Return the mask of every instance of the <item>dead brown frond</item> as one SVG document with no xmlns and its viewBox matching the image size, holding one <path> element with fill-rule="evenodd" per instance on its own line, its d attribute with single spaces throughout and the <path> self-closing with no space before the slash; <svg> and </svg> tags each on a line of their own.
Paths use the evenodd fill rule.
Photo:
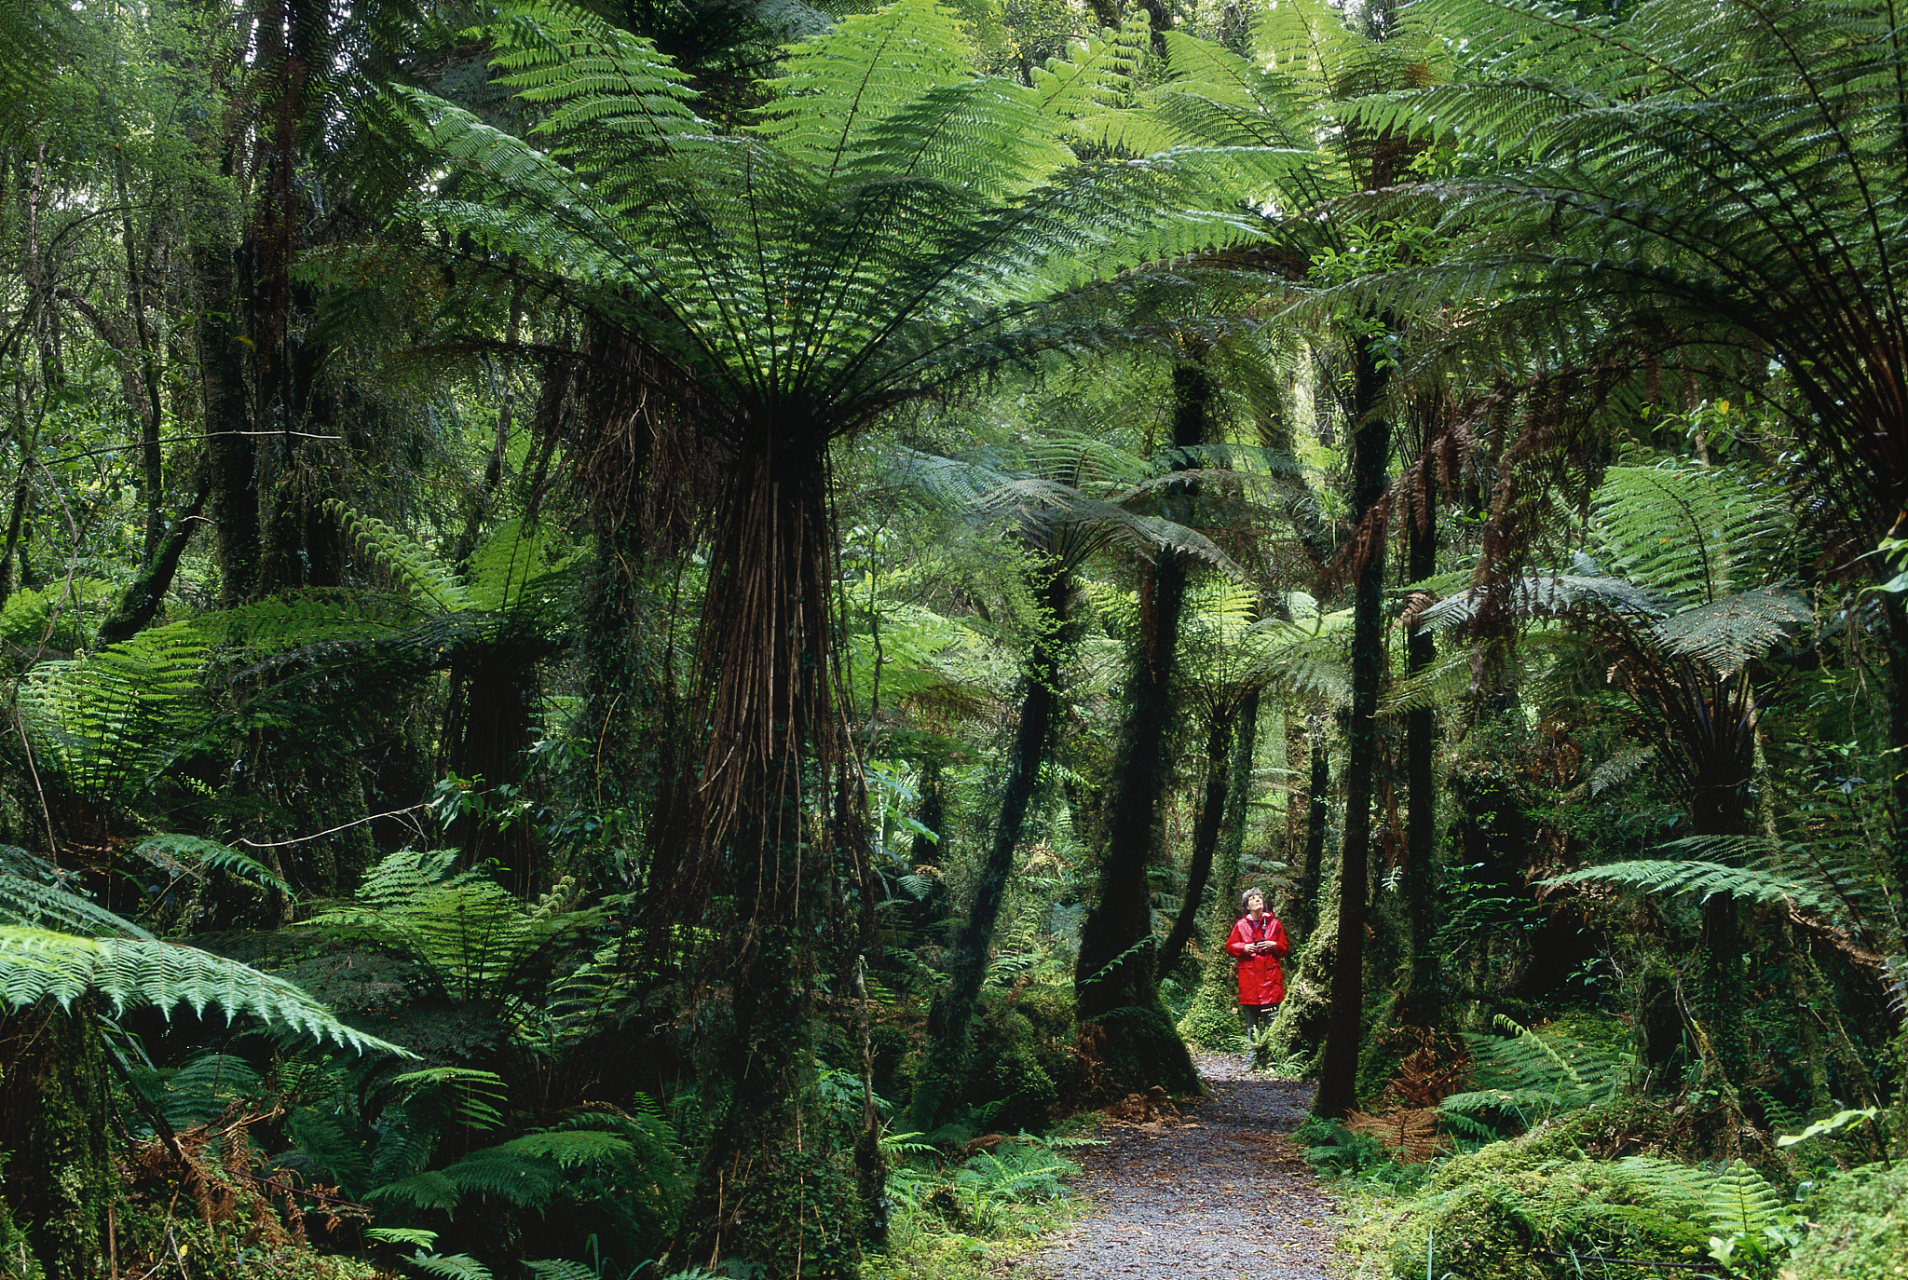
<svg viewBox="0 0 1908 1280">
<path fill-rule="evenodd" d="M 1351 1133 L 1373 1136 L 1399 1163 L 1417 1163 L 1449 1153 L 1450 1140 L 1438 1131 L 1440 1111 L 1434 1106 L 1421 1108 L 1397 1108 L 1377 1114 L 1354 1111 L 1349 1113 L 1345 1126 Z"/>
</svg>

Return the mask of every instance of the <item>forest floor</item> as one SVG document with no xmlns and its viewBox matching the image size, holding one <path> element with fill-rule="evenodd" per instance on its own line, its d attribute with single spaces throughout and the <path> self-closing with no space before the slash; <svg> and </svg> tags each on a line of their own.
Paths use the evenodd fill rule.
<svg viewBox="0 0 1908 1280">
<path fill-rule="evenodd" d="M 1209 1097 L 1176 1104 L 1116 1107 L 1098 1132 L 1110 1145 L 1072 1153 L 1086 1171 L 1073 1188 L 1092 1202 L 1086 1216 L 1048 1247 L 1015 1260 L 1010 1275 L 1020 1280 L 1330 1280 L 1337 1233 L 1332 1221 L 1336 1209 L 1289 1135 L 1306 1116 L 1313 1086 L 1247 1073 L 1236 1055 L 1196 1055 L 1197 1064 L 1210 1092 Z"/>
</svg>

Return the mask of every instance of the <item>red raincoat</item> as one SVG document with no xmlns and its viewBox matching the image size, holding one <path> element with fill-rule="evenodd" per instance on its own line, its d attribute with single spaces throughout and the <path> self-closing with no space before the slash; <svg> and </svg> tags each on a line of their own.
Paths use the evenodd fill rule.
<svg viewBox="0 0 1908 1280">
<path fill-rule="evenodd" d="M 1236 923 L 1225 945 L 1226 951 L 1238 960 L 1237 971 L 1239 1001 L 1242 1005 L 1259 1006 L 1277 1005 L 1282 1002 L 1285 991 L 1280 957 L 1289 954 L 1290 946 L 1281 923 L 1267 911 L 1256 923 L 1247 915 Z M 1268 941 L 1274 944 L 1270 951 L 1248 954 L 1245 949 L 1250 942 Z"/>
</svg>

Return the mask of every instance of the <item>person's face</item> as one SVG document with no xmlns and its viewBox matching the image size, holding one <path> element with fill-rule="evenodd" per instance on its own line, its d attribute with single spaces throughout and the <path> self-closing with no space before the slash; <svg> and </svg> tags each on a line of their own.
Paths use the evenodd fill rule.
<svg viewBox="0 0 1908 1280">
<path fill-rule="evenodd" d="M 1262 895 L 1252 893 L 1246 900 L 1246 908 L 1249 914 L 1256 914 L 1262 912 L 1265 904 Z"/>
</svg>

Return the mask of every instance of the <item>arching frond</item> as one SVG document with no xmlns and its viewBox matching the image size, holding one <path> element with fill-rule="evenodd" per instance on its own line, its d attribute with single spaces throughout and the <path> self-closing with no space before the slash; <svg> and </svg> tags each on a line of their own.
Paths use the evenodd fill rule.
<svg viewBox="0 0 1908 1280">
<path fill-rule="evenodd" d="M 168 833 L 148 837 L 134 846 L 133 853 L 172 875 L 202 880 L 210 872 L 221 872 L 294 898 L 294 891 L 278 874 L 251 856 L 224 844 L 199 837 Z"/>
<path fill-rule="evenodd" d="M 137 937 L 86 937 L 15 925 L 0 925 L 0 999 L 17 1009 L 50 999 L 64 1006 L 91 992 L 103 997 L 116 1014 L 134 1006 L 152 1006 L 167 1014 L 181 1004 L 200 1014 L 213 1006 L 230 1016 L 253 1016 L 268 1025 L 362 1051 L 375 1050 L 404 1054 L 398 1047 L 344 1024 L 291 983 L 197 948 Z"/>
</svg>

